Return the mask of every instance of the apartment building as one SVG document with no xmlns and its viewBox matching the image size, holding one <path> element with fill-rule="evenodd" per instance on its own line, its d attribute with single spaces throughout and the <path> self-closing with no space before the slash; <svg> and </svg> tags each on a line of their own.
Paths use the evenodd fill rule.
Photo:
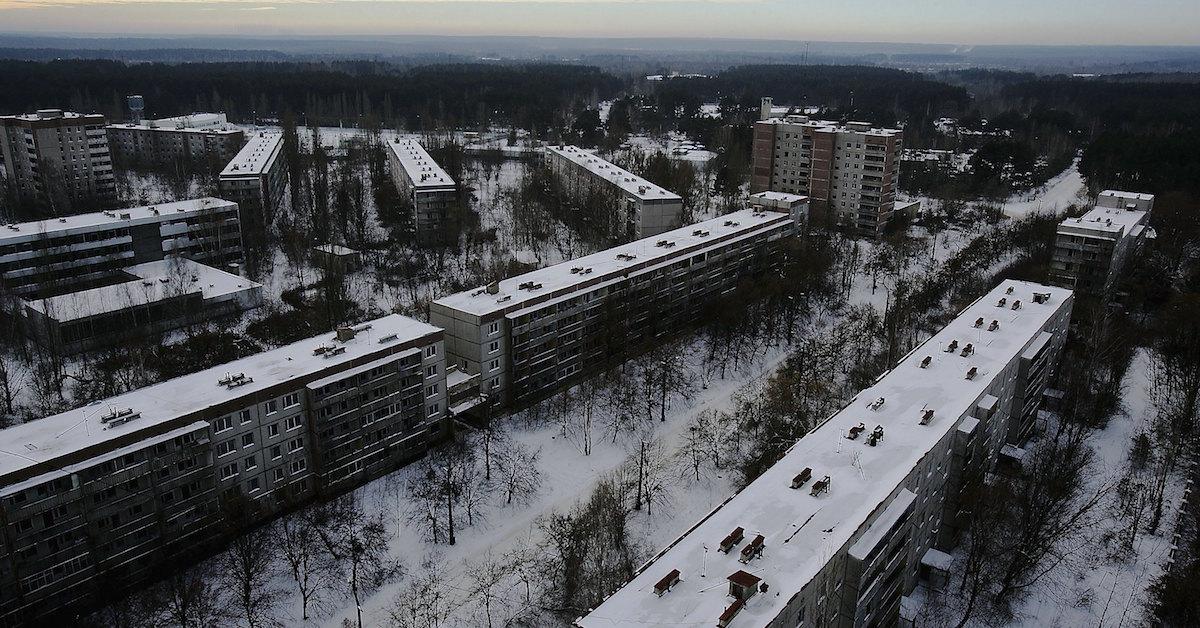
<svg viewBox="0 0 1200 628">
<path fill-rule="evenodd" d="M 621 222 L 626 240 L 655 236 L 682 226 L 683 201 L 681 197 L 601 158 L 589 151 L 570 145 L 545 147 L 544 155 L 545 163 L 572 195 L 583 195 L 594 193 L 610 194 L 620 202 Z"/>
<path fill-rule="evenodd" d="M 263 518 L 311 499 L 343 492 L 416 458 L 447 433 L 442 330 L 395 314 L 100 401 L 57 415 L 0 430 L 0 624 L 51 625 L 143 583 L 159 568 L 176 568 L 247 524 L 226 515 L 233 506 L 252 505 Z"/>
<path fill-rule="evenodd" d="M 52 296 L 118 277 L 121 269 L 132 265 L 164 259 L 170 253 L 213 264 L 224 264 L 241 258 L 242 241 L 237 204 L 224 200 L 207 197 L 177 202 L 85 214 L 7 225 L 0 229 L 0 284 L 7 293 L 24 298 Z"/>
<path fill-rule="evenodd" d="M 549 395 L 572 381 L 653 346 L 663 338 L 700 320 L 704 309 L 745 281 L 751 280 L 773 266 L 781 240 L 795 233 L 795 224 L 786 213 L 744 210 L 510 278 L 484 287 L 436 299 L 431 306 L 430 322 L 446 330 L 447 361 L 469 375 L 480 375 L 480 388 L 495 405 L 521 405 Z"/>
<path fill-rule="evenodd" d="M 756 209 L 760 211 L 772 211 L 788 213 L 797 226 L 806 224 L 808 220 L 809 206 L 809 198 L 806 196 L 781 192 L 764 191 L 750 195 L 748 205 L 752 209 Z"/>
<path fill-rule="evenodd" d="M 281 132 L 255 131 L 250 133 L 245 144 L 221 172 L 218 179 L 218 188 L 222 197 L 235 202 L 240 209 L 240 219 L 249 243 L 261 242 L 265 236 L 266 225 L 273 220 L 282 204 L 288 187 L 288 169 L 281 155 L 283 147 L 283 136 Z"/>
<path fill-rule="evenodd" d="M 214 169 L 221 168 L 235 157 L 246 141 L 244 130 L 229 124 L 225 113 L 195 113 L 188 115 L 107 125 L 106 131 L 112 155 L 119 163 L 141 166 L 163 166 L 177 164 L 209 166 Z"/>
<path fill-rule="evenodd" d="M 811 626 L 897 626 L 902 602 L 925 576 L 942 569 L 964 519 L 958 504 L 965 471 L 990 468 L 1011 440 L 1012 426 L 1039 397 L 1044 380 L 1027 374 L 1053 368 L 1066 338 L 1073 298 L 1071 290 L 1007 280 L 962 311 L 957 318 L 910 353 L 843 409 L 793 445 L 776 465 L 710 513 L 639 569 L 636 577 L 575 623 L 582 628 L 622 625 Z"/>
<path fill-rule="evenodd" d="M 114 282 L 73 292 L 22 302 L 25 332 L 45 346 L 52 347 L 61 354 L 70 354 L 137 339 L 234 314 L 261 305 L 263 301 L 263 286 L 248 279 L 177 256 L 171 256 L 162 260 L 146 262 L 121 269 Z"/>
<path fill-rule="evenodd" d="M 9 193 L 24 201 L 38 203 L 54 214 L 64 214 L 85 209 L 103 209 L 116 203 L 116 188 L 108 142 L 105 132 L 105 117 L 99 114 L 82 114 L 53 109 L 44 109 L 32 114 L 0 116 L 0 169 Z"/>
<path fill-rule="evenodd" d="M 755 123 L 752 162 L 751 192 L 776 191 L 810 196 L 813 218 L 824 224 L 840 226 L 870 237 L 879 236 L 893 216 L 902 144 L 902 130 L 874 127 L 867 123 L 822 121 L 799 115 L 773 116 L 771 98 L 764 98 L 761 119 Z"/>
<path fill-rule="evenodd" d="M 1147 241 L 1155 237 L 1154 231 L 1148 224 L 1155 196 L 1148 194 L 1105 190 L 1098 196 L 1095 206 L 1081 217 L 1064 219 L 1058 226 L 1050 273 L 1050 282 L 1055 285 L 1072 288 L 1081 293 L 1101 295 L 1110 293 L 1120 279 L 1131 257 L 1137 254 Z"/>
<path fill-rule="evenodd" d="M 452 207 L 458 202 L 458 189 L 455 182 L 444 169 L 437 164 L 423 147 L 416 140 L 405 138 L 395 138 L 387 142 L 389 166 L 392 178 L 400 193 L 407 198 L 413 208 L 416 234 L 422 240 L 441 240 L 442 231 Z"/>
</svg>

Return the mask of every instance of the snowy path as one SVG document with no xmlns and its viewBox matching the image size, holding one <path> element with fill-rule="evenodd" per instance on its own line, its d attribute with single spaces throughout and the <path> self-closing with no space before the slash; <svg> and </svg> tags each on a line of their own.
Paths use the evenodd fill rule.
<svg viewBox="0 0 1200 628">
<path fill-rule="evenodd" d="M 1046 213 L 1061 214 L 1072 204 L 1079 202 L 1086 197 L 1086 188 L 1078 168 L 1077 158 L 1068 169 L 1048 181 L 1044 186 L 1024 195 L 1013 195 L 1003 205 L 1003 210 L 1006 215 L 1013 218 L 1020 218 L 1032 213 Z"/>
</svg>

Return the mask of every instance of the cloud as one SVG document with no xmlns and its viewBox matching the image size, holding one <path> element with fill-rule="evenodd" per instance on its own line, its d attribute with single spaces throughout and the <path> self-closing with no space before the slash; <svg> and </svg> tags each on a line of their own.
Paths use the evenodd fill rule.
<svg viewBox="0 0 1200 628">
<path fill-rule="evenodd" d="M 675 3 L 728 4 L 750 4 L 762 2 L 766 0 L 269 0 L 264 4 L 264 0 L 0 0 L 0 10 L 27 8 L 132 5 L 179 5 L 248 4 L 263 5 L 239 10 L 271 10 L 290 5 L 336 4 L 341 3 L 376 3 L 380 4 L 403 3 L 436 4 L 460 3 L 497 4 L 652 4 Z"/>
</svg>

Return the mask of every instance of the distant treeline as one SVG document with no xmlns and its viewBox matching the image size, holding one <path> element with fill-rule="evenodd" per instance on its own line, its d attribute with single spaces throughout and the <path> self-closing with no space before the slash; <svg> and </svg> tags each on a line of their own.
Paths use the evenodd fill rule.
<svg viewBox="0 0 1200 628">
<path fill-rule="evenodd" d="M 622 86 L 622 81 L 593 67 L 552 64 L 451 64 L 422 66 L 405 69 L 372 60 L 321 63 L 265 62 L 165 64 L 161 63 L 130 64 L 103 60 L 64 60 L 48 62 L 10 61 L 0 65 L 0 113 L 16 113 L 51 107 L 103 113 L 115 120 L 125 119 L 124 95 L 141 94 L 146 97 L 147 116 L 165 116 L 200 111 L 225 111 L 233 121 L 248 122 L 293 113 L 304 122 L 336 125 L 372 122 L 418 130 L 444 126 L 469 126 L 497 122 L 535 129 L 547 129 L 559 112 L 580 101 L 611 97 Z"/>
</svg>

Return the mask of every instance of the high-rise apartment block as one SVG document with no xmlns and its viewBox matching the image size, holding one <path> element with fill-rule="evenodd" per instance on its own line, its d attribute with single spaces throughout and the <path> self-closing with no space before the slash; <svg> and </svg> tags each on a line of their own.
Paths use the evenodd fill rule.
<svg viewBox="0 0 1200 628">
<path fill-rule="evenodd" d="M 682 226 L 683 201 L 680 196 L 601 158 L 589 151 L 573 146 L 551 146 L 545 147 L 544 155 L 545 163 L 572 195 L 599 193 L 612 195 L 619 203 L 621 234 L 625 239 L 648 238 Z"/>
<path fill-rule="evenodd" d="M 219 174 L 218 187 L 222 197 L 237 203 L 243 228 L 252 244 L 261 240 L 265 235 L 266 224 L 276 215 L 287 192 L 288 172 L 285 160 L 282 156 L 283 142 L 283 133 L 267 131 L 254 131 L 250 135 L 247 142 Z"/>
<path fill-rule="evenodd" d="M 116 189 L 109 146 L 105 131 L 106 120 L 101 114 L 81 114 L 46 108 L 33 114 L 0 117 L 0 169 L 8 192 L 21 200 L 40 204 L 53 214 L 65 214 L 90 209 L 103 209 L 116 203 Z"/>
<path fill-rule="evenodd" d="M 740 284 L 761 275 L 778 260 L 777 250 L 783 239 L 794 234 L 796 225 L 787 213 L 743 210 L 524 274 L 486 286 L 434 300 L 429 320 L 446 331 L 447 361 L 470 375 L 480 375 L 480 388 L 495 405 L 519 405 L 545 397 L 570 382 L 651 347 L 665 337 L 700 320 L 703 310 Z"/>
<path fill-rule="evenodd" d="M 101 603 L 152 578 L 157 569 L 197 558 L 250 521 L 226 516 L 233 506 L 251 504 L 258 520 L 317 497 L 340 493 L 416 458 L 447 434 L 442 330 L 395 314 L 121 395 L 0 431 L 4 443 L 0 456 L 0 624 L 50 622 L 72 610 Z"/>
<path fill-rule="evenodd" d="M 1139 252 L 1147 240 L 1154 237 L 1154 230 L 1148 226 L 1155 196 L 1149 194 L 1106 190 L 1099 195 L 1094 208 L 1078 218 L 1068 218 L 1059 223 L 1050 271 L 1050 281 L 1055 285 L 1072 288 L 1080 292 L 1097 295 L 1109 293 L 1119 280 L 1130 258 Z"/>
<path fill-rule="evenodd" d="M 944 568 L 964 520 L 959 501 L 966 474 L 992 468 L 1004 446 L 1013 444 L 1014 426 L 1039 402 L 1047 371 L 1053 368 L 1066 338 L 1073 298 L 1070 290 L 1017 281 L 1005 281 L 918 347 L 839 412 L 794 444 L 770 469 L 708 515 L 641 568 L 635 577 L 576 623 L 583 628 L 623 625 L 788 626 L 897 626 L 903 601 L 924 575 Z"/>
<path fill-rule="evenodd" d="M 391 176 L 400 193 L 408 199 L 414 211 L 414 228 L 419 239 L 438 240 L 452 207 L 458 202 L 458 189 L 455 182 L 446 171 L 435 162 L 425 149 L 415 140 L 403 138 L 394 138 L 386 143 Z"/>
<path fill-rule="evenodd" d="M 7 293 L 26 298 L 71 292 L 81 285 L 96 283 L 128 266 L 163 259 L 170 253 L 217 265 L 239 260 L 243 251 L 237 204 L 216 198 L 201 198 L 183 201 L 70 216 L 9 225 L 0 228 L 0 284 Z"/>
<path fill-rule="evenodd" d="M 114 157 L 119 163 L 144 166 L 158 166 L 180 164 L 211 167 L 214 171 L 232 160 L 245 143 L 245 131 L 229 124 L 225 113 L 195 113 L 188 115 L 107 125 L 107 133 L 110 147 Z"/>
<path fill-rule="evenodd" d="M 763 98 L 763 116 L 754 126 L 754 135 L 751 192 L 775 191 L 809 196 L 814 219 L 824 224 L 841 226 L 870 237 L 879 236 L 893 216 L 902 143 L 903 130 L 875 127 L 863 122 L 838 122 L 815 120 L 803 115 L 771 116 L 771 98 Z"/>
</svg>

